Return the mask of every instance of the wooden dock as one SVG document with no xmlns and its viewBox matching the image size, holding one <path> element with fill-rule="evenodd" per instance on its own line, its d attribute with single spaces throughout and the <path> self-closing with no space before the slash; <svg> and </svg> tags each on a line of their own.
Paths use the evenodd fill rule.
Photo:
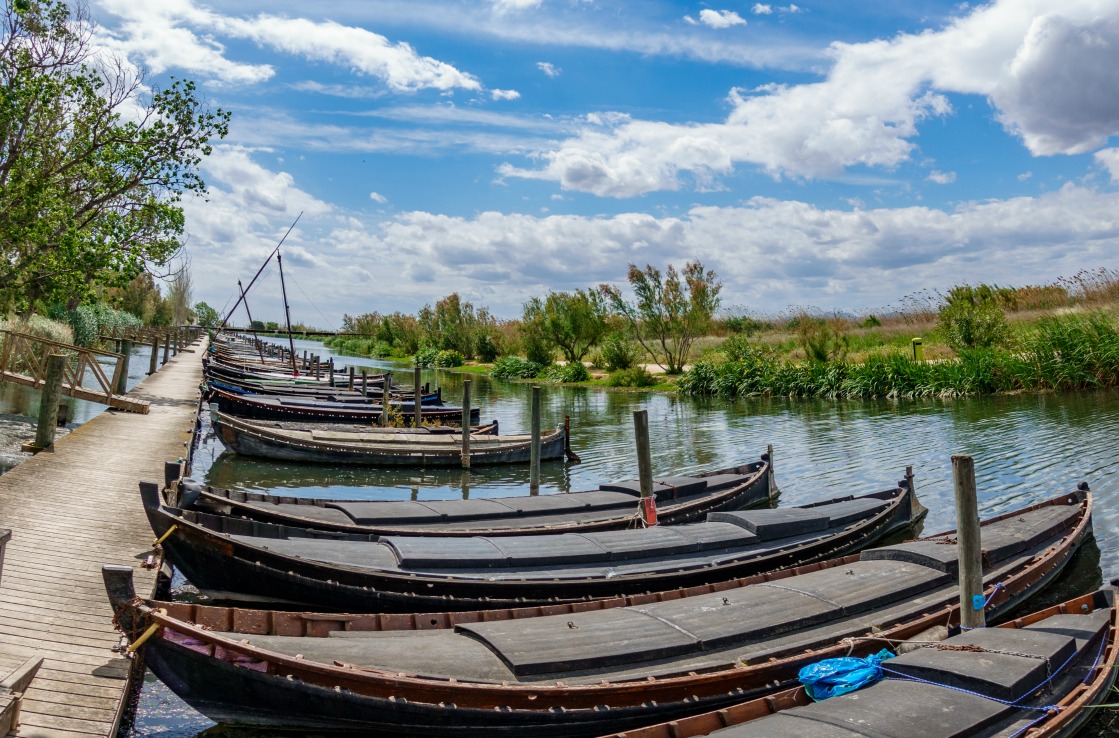
<svg viewBox="0 0 1119 738">
<path fill-rule="evenodd" d="M 154 541 L 138 495 L 138 480 L 162 481 L 164 461 L 185 458 L 197 408 L 203 340 L 178 355 L 128 394 L 150 404 L 146 415 L 107 410 L 57 441 L 53 448 L 27 460 L 0 477 L 0 528 L 12 529 L 0 581 L 0 675 L 37 655 L 45 661 L 25 694 L 19 727 L 8 735 L 24 738 L 85 738 L 115 735 L 128 684 L 130 662 L 111 650 L 119 641 L 102 583 L 101 567 L 105 562 L 135 567 L 138 591 L 149 592 L 154 586 L 156 572 L 140 568 Z"/>
</svg>

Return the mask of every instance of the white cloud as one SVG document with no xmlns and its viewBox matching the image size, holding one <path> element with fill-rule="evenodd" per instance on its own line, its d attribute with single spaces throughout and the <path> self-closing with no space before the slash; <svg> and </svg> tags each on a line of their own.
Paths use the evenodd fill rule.
<svg viewBox="0 0 1119 738">
<path fill-rule="evenodd" d="M 1105 168 L 1108 172 L 1112 182 L 1119 182 L 1119 148 L 1107 148 L 1096 152 L 1094 155 L 1096 162 Z"/>
<path fill-rule="evenodd" d="M 493 100 L 515 100 L 520 98 L 521 96 L 520 92 L 513 90 L 507 90 L 495 89 L 490 92 Z"/>
<path fill-rule="evenodd" d="M 1091 151 L 1119 132 L 1119 97 L 1110 92 L 1119 87 L 1119 7 L 1113 0 L 1068 0 L 1058 8 L 1045 0 L 1002 0 L 955 21 L 942 30 L 856 44 L 833 43 L 831 67 L 822 81 L 795 85 L 770 85 L 749 91 L 733 90 L 728 100 L 732 109 L 724 123 L 672 124 L 623 118 L 608 126 L 590 125 L 558 148 L 538 153 L 545 166 L 529 170 L 505 164 L 502 175 L 557 181 L 563 187 L 611 197 L 629 197 L 653 191 L 679 189 L 685 172 L 703 189 L 741 163 L 757 166 L 775 177 L 813 178 L 834 177 L 853 165 L 891 169 L 910 159 L 921 121 L 952 112 L 946 93 L 983 95 L 991 101 L 1004 125 L 1019 136 L 1034 155 Z"/>
<path fill-rule="evenodd" d="M 768 15 L 773 13 L 773 9 L 772 5 L 767 4 L 755 3 L 752 7 L 751 12 L 756 15 Z"/>
<path fill-rule="evenodd" d="M 378 78 L 392 90 L 411 91 L 425 88 L 479 90 L 482 86 L 478 80 L 446 63 L 419 54 L 407 43 L 393 43 L 383 36 L 361 28 L 343 25 L 329 20 L 320 22 L 261 14 L 251 18 L 224 16 L 195 5 L 192 0 L 170 0 L 158 3 L 137 3 L 130 0 L 99 0 L 102 7 L 122 18 L 119 29 L 112 35 L 115 48 L 141 59 L 157 73 L 172 68 L 183 68 L 229 83 L 253 83 L 272 77 L 273 71 L 269 65 L 245 65 L 228 60 L 218 37 L 249 40 L 277 51 L 344 67 L 357 74 Z"/>
<path fill-rule="evenodd" d="M 537 62 L 536 67 L 547 76 L 553 78 L 560 76 L 561 70 L 550 62 Z"/>
<path fill-rule="evenodd" d="M 542 4 L 542 0 L 493 0 L 493 6 L 494 10 L 500 13 L 524 11 L 537 8 Z"/>
<path fill-rule="evenodd" d="M 720 10 L 702 9 L 699 14 L 699 21 L 703 24 L 716 29 L 723 29 L 738 25 L 746 25 L 747 21 L 741 17 L 738 13 L 730 10 Z M 686 20 L 691 20 L 686 16 Z"/>
<path fill-rule="evenodd" d="M 777 9 L 782 13 L 794 14 L 804 12 L 804 9 L 794 4 L 791 4 L 787 6 L 782 6 Z"/>
<path fill-rule="evenodd" d="M 1017 176 L 1017 180 L 1021 182 L 1025 182 L 1029 180 L 1033 177 L 1033 171 L 1028 171 L 1022 173 Z"/>
<path fill-rule="evenodd" d="M 369 194 L 370 199 L 379 204 L 385 204 L 389 201 L 385 196 L 379 193 L 374 191 Z"/>
<path fill-rule="evenodd" d="M 955 182 L 957 177 L 956 172 L 944 172 L 933 170 L 928 176 L 928 180 L 938 184 L 950 184 Z"/>
</svg>

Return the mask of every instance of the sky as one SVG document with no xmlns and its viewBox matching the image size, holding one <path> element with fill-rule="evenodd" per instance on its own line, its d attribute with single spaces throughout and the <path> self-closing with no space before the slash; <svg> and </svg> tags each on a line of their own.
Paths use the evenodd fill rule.
<svg viewBox="0 0 1119 738">
<path fill-rule="evenodd" d="M 625 281 L 627 264 L 680 267 L 696 259 L 718 274 L 727 312 L 769 314 L 805 307 L 821 311 L 883 312 L 910 293 L 962 284 L 1041 285 L 1078 272 L 1119 266 L 1119 0 L 1001 0 L 984 5 L 923 0 L 805 0 L 796 4 L 646 0 L 346 0 L 312 3 L 287 0 L 88 0 L 100 43 L 144 70 L 148 86 L 166 86 L 172 77 L 193 79 L 208 104 L 233 112 L 230 133 L 200 165 L 209 194 L 183 201 L 194 297 L 223 311 L 297 219 L 282 248 L 293 322 L 338 329 L 343 313 L 415 311 L 453 292 L 500 317 L 515 318 L 529 297 Z M 254 317 L 283 321 L 279 279 L 273 266 L 249 293 Z"/>
</svg>

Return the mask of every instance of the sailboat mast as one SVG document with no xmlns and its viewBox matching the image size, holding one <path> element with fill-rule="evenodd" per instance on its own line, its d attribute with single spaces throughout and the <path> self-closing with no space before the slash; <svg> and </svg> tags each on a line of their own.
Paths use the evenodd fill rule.
<svg viewBox="0 0 1119 738">
<path fill-rule="evenodd" d="M 276 256 L 279 270 L 287 327 L 293 374 L 298 376 L 299 372 L 296 366 L 296 362 L 290 316 L 290 310 L 286 293 L 286 288 L 283 274 L 282 263 L 282 257 L 277 246 Z"/>
<path fill-rule="evenodd" d="M 246 312 L 248 316 L 250 329 L 253 329 L 253 320 L 251 316 L 251 312 L 247 300 L 247 296 L 240 280 L 237 283 L 239 288 Z M 258 349 L 258 353 L 262 364 L 264 364 L 264 360 L 262 348 L 259 339 L 254 337 Z"/>
</svg>

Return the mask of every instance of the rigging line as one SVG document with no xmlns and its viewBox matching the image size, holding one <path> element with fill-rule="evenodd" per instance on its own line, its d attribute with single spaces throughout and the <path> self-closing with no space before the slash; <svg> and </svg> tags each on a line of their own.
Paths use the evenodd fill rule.
<svg viewBox="0 0 1119 738">
<path fill-rule="evenodd" d="M 304 212 L 301 211 L 280 241 L 272 251 L 258 270 L 244 291 L 246 294 L 250 290 L 266 267 L 272 256 L 278 253 L 281 246 L 298 222 Z M 220 332 L 224 328 L 232 314 L 240 304 L 242 298 L 238 298 L 233 307 L 222 322 L 218 329 Z"/>
<path fill-rule="evenodd" d="M 299 289 L 301 293 L 305 296 L 308 301 L 316 310 L 324 320 L 326 324 L 333 332 L 337 332 L 337 330 L 328 318 L 323 313 L 309 296 L 307 293 L 293 276 L 289 274 L 288 277 Z"/>
</svg>

